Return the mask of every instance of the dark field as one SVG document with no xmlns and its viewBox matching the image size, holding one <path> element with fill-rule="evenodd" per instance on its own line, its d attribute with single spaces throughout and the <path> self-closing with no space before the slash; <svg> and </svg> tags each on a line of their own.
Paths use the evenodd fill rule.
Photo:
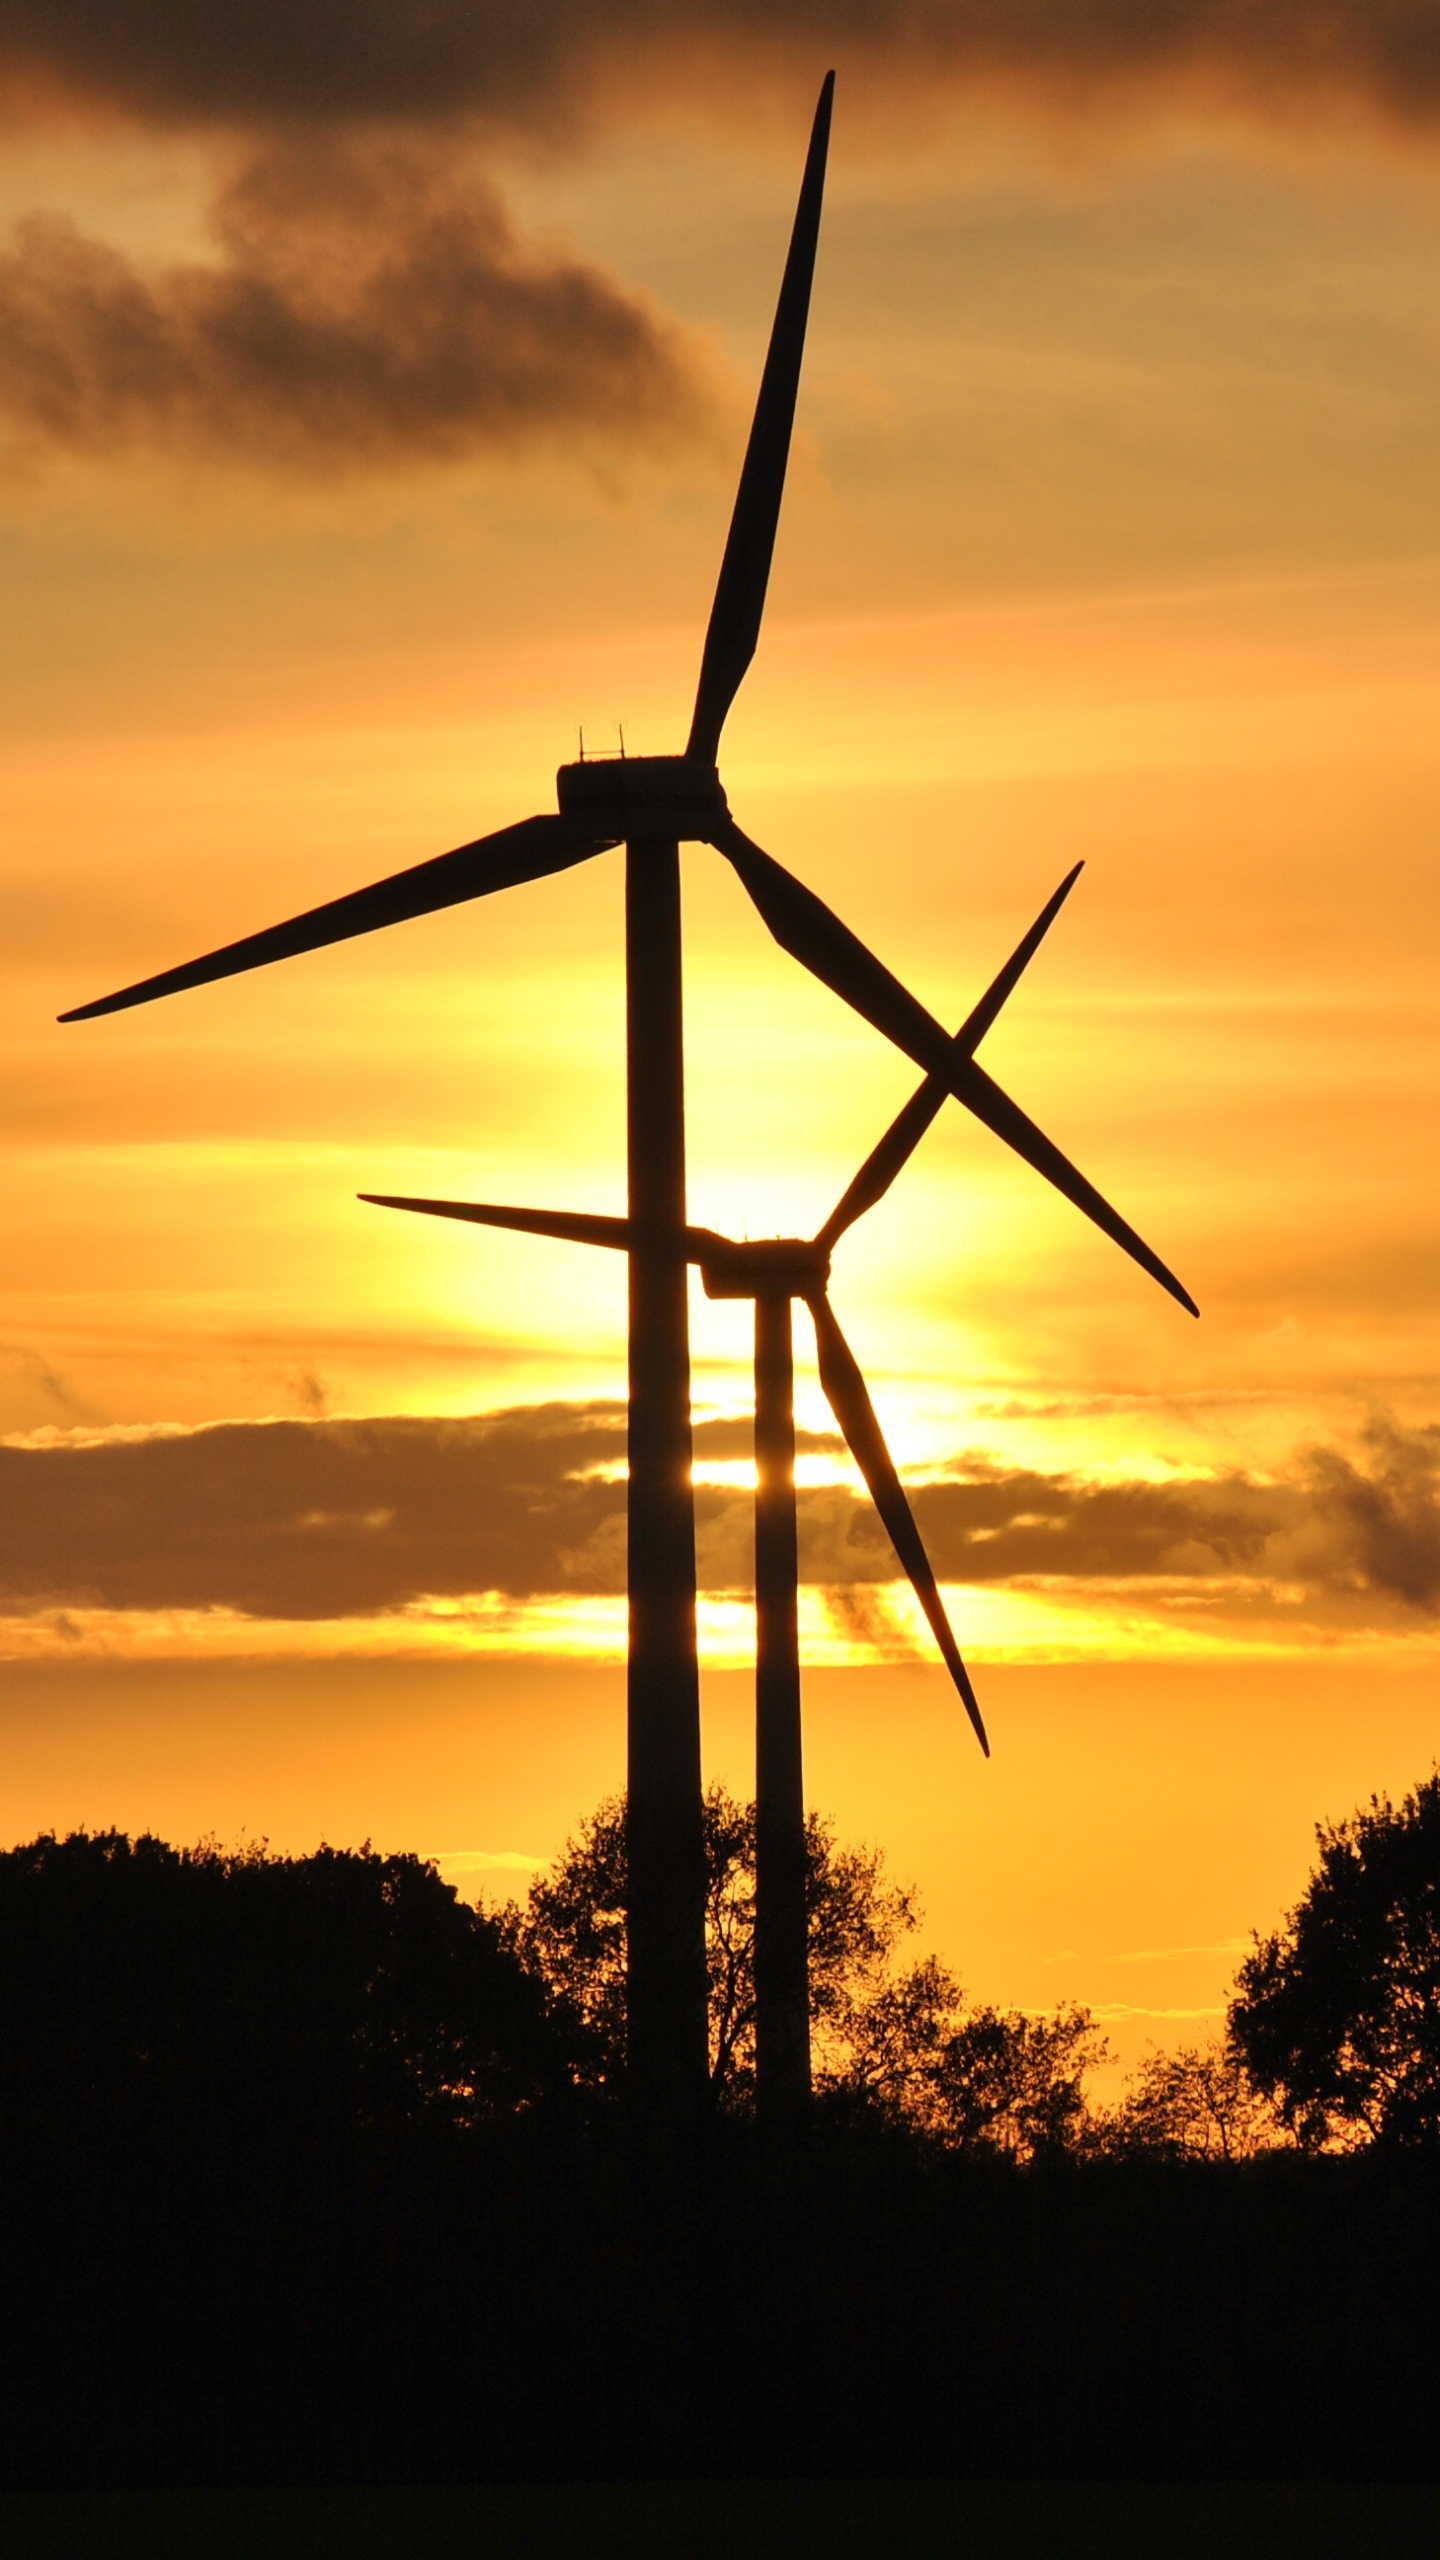
<svg viewBox="0 0 1440 2560">
<path fill-rule="evenodd" d="M 1279 2149 L 1236 2160 L 951 2146 L 861 2093 L 833 2090 L 797 2123 L 714 2106 L 641 2141 L 609 2048 L 486 1917 L 465 1909 L 420 1861 L 328 1852 L 280 1862 L 76 1835 L 0 1858 L 0 2491 L 397 2490 L 637 2482 L 753 2481 L 957 2482 L 1101 2483 L 1428 2482 L 1440 2477 L 1440 2143 L 1391 2139 L 1350 2154 Z M 835 2488 L 842 2520 L 864 2506 Z"/>
<path fill-rule="evenodd" d="M 431 2134 L 304 2147 L 190 2150 L 136 2138 L 71 2157 L 55 2138 L 26 2162 L 8 2145 L 0 2355 L 0 2482 L 13 2489 L 746 2478 L 1428 2481 L 1440 2471 L 1440 2181 L 1429 2164 L 1281 2157 L 1238 2166 L 1087 2164 L 1033 2170 L 929 2156 L 864 2129 L 834 2127 L 779 2155 L 736 2127 L 685 2173 L 643 2174 L 616 2132 L 530 2126 L 463 2137 Z"/>
<path fill-rule="evenodd" d="M 1267 2483 L 1257 2487 L 908 2483 L 724 2482 L 408 2491 L 182 2492 L 109 2496 L 13 2497 L 0 2501 L 0 2546 L 20 2560 L 310 2560 L 397 2560 L 425 2549 L 486 2560 L 566 2560 L 581 2550 L 605 2560 L 761 2560 L 871 2560 L 1145 2560 L 1350 2560 L 1406 2560 L 1433 2552 L 1440 2529 L 1440 2492 L 1422 2488 Z"/>
</svg>

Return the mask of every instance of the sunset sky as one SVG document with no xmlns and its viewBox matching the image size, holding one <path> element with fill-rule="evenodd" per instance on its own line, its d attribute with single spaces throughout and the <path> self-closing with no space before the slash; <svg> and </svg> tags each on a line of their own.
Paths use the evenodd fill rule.
<svg viewBox="0 0 1440 2560">
<path fill-rule="evenodd" d="M 80 1822 L 424 1850 L 470 1891 L 513 1892 L 623 1770 L 624 1269 L 619 1259 L 361 1208 L 360 1189 L 623 1208 L 621 858 L 112 1020 L 58 1029 L 60 1010 L 542 807 L 577 743 L 679 749 L 819 74 L 838 65 L 835 142 L 794 455 L 762 646 L 727 729 L 721 769 L 741 823 L 830 902 L 943 1021 L 956 1024 L 1069 866 L 1087 869 L 982 1057 L 1194 1292 L 1198 1325 L 954 1104 L 836 1261 L 833 1294 L 914 1497 L 995 1744 L 983 1766 L 828 1419 L 799 1322 L 810 1796 L 921 1884 L 933 1941 L 984 1997 L 1095 2002 L 1125 2051 L 1212 2023 L 1240 1951 L 1300 1888 L 1317 1820 L 1429 1771 L 1440 1567 L 1435 856 L 1440 805 L 1440 14 L 1427 5 L 1014 9 L 998 24 L 966 0 L 699 0 L 679 17 L 637 1 L 323 7 L 0 6 L 0 511 L 5 1213 L 0 1322 L 0 1833 Z M 685 854 L 691 1216 L 734 1232 L 813 1231 L 917 1077 L 775 947 L 716 854 Z M 709 1769 L 748 1789 L 748 1309 L 693 1298 Z"/>
</svg>

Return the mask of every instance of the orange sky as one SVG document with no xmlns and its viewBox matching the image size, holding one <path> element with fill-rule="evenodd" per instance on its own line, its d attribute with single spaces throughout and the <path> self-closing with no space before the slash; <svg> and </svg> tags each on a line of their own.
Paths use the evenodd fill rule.
<svg viewBox="0 0 1440 2560">
<path fill-rule="evenodd" d="M 907 137 L 848 102 L 842 65 L 833 172 L 790 486 L 762 648 L 726 733 L 723 774 L 742 823 L 836 906 L 942 1019 L 957 1021 L 1069 865 L 1088 868 L 984 1058 L 1195 1292 L 1198 1326 L 952 1106 L 888 1200 L 837 1256 L 834 1294 L 901 1462 L 926 1487 L 958 1635 L 980 1678 L 996 1759 L 978 1764 L 898 1593 L 844 1576 L 854 1479 L 821 1442 L 806 1461 L 813 1797 L 920 1880 L 937 1943 L 989 1997 L 1095 1999 L 1129 2038 L 1216 2010 L 1241 1940 L 1299 1889 L 1313 1820 L 1427 1769 L 1440 1549 L 1435 1341 L 1435 788 L 1440 757 L 1440 352 L 1433 315 L 1440 203 L 1425 142 L 1199 112 L 1045 127 L 958 102 Z M 544 805 L 578 729 L 649 752 L 679 745 L 804 136 L 783 95 L 728 130 L 680 82 L 557 134 L 461 132 L 424 144 L 452 211 L 480 170 L 527 258 L 594 273 L 689 388 L 629 432 L 599 356 L 584 400 L 505 436 L 340 425 L 334 461 L 283 441 L 285 387 L 258 392 L 245 436 L 207 408 L 111 407 L 93 435 L 41 426 L 21 328 L 77 326 L 48 260 L 0 269 L 0 542 L 7 570 L 3 752 L 5 1254 L 0 1423 L 19 1460 L 1 1599 L 7 1838 L 78 1819 L 411 1845 L 480 1862 L 545 1857 L 620 1766 L 617 1533 L 597 1510 L 579 1569 L 559 1527 L 497 1589 L 491 1548 L 385 1575 L 430 1444 L 342 1444 L 358 1490 L 344 1520 L 254 1486 L 264 1423 L 338 1424 L 609 1403 L 623 1393 L 623 1271 L 554 1245 L 387 1219 L 354 1203 L 362 1187 L 612 1208 L 623 1204 L 619 859 L 114 1021 L 57 1030 L 59 1009 Z M 686 869 L 692 1215 L 750 1233 L 817 1225 L 915 1076 L 773 947 L 718 857 L 692 847 Z M 236 125 L 32 111 L 9 156 L 0 215 L 62 214 L 149 280 L 253 254 L 206 211 L 245 157 Z M 704 1456 L 711 1765 L 743 1778 L 745 1477 L 719 1432 Z M 707 1418 L 744 1413 L 747 1312 L 695 1298 L 696 1399 Z M 333 1607 L 262 1557 L 301 1533 L 352 1540 Z M 198 1492 L 159 1499 L 164 1434 L 254 1424 L 192 1453 Z M 308 292 L 335 240 L 284 202 L 256 257 L 303 237 Z M 802 1343 L 801 1421 L 828 1424 Z"/>
</svg>

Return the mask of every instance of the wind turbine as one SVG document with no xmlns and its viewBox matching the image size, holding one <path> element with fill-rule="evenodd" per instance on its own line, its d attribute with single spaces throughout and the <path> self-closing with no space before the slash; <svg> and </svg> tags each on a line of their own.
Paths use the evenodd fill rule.
<svg viewBox="0 0 1440 2560">
<path fill-rule="evenodd" d="M 884 1197 L 946 1100 L 946 1081 L 932 1074 L 901 1109 L 814 1237 L 740 1240 L 689 1225 L 683 1248 L 711 1299 L 752 1298 L 755 1307 L 756 1879 L 755 1979 L 758 2104 L 767 2120 L 794 2114 L 809 2098 L 811 2083 L 805 1828 L 799 1639 L 792 1303 L 802 1298 L 815 1323 L 820 1383 L 925 1615 L 984 1752 L 990 1750 L 978 1701 L 955 1640 L 929 1559 L 859 1368 L 829 1301 L 833 1249 L 853 1224 Z M 372 1205 L 633 1253 L 637 1233 L 632 1219 L 483 1203 L 361 1194 Z M 1074 886 L 1083 865 L 1074 866 L 954 1037 L 954 1052 L 972 1058 Z"/>
<path fill-rule="evenodd" d="M 834 74 L 821 89 L 764 371 L 706 635 L 691 730 L 683 755 L 577 761 L 557 771 L 557 806 L 63 1015 L 65 1022 L 106 1015 L 562 871 L 622 842 L 626 848 L 627 1144 L 631 1228 L 629 1353 L 628 2000 L 632 2088 L 644 2114 L 684 2119 L 703 2099 L 707 2051 L 704 1894 L 687 1305 L 679 842 L 704 841 L 728 858 L 776 939 L 1056 1185 L 1193 1313 L 1193 1303 L 1164 1265 L 975 1062 L 956 1053 L 942 1026 L 817 896 L 746 836 L 731 817 L 716 765 L 721 730 L 758 640 L 787 465 L 820 219 Z"/>
</svg>

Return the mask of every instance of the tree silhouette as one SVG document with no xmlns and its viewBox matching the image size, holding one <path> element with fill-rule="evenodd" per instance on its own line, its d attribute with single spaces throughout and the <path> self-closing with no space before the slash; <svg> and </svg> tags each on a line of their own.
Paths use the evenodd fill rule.
<svg viewBox="0 0 1440 2560">
<path fill-rule="evenodd" d="M 588 2066 L 598 2088 L 618 2088 L 625 2060 L 625 1948 L 627 1905 L 625 1799 L 616 1795 L 583 1821 L 553 1870 L 535 1881 L 523 1911 L 512 1908 L 505 1918 L 510 1943 L 540 1971 L 558 2002 L 581 2021 L 589 2039 Z M 901 1938 L 917 1925 L 914 1894 L 886 1879 L 882 1853 L 866 1848 L 838 1846 L 830 1823 L 812 1814 L 806 1819 L 807 1909 L 813 2009 L 819 2045 L 843 2036 L 859 1998 L 883 1975 Z M 713 1783 L 705 1793 L 706 1933 L 712 2090 L 722 2103 L 747 2103 L 753 2093 L 755 2069 L 755 1807 L 739 1803 L 723 1786 Z"/>
<path fill-rule="evenodd" d="M 1083 2148 L 1092 2129 L 1084 2075 L 1107 2057 L 1107 2046 L 1089 2010 L 1073 2003 L 1045 2016 L 967 2002 L 957 1978 L 932 1957 L 874 1988 L 854 2009 L 849 2025 L 849 2049 L 838 2085 L 950 2151 L 999 2152 L 1021 2163 Z"/>
<path fill-rule="evenodd" d="M 231 2152 L 388 2124 L 475 2126 L 534 2104 L 567 2086 L 573 2069 L 571 2030 L 540 1984 L 506 1945 L 497 1921 L 464 1906 L 431 1866 L 415 1857 L 321 1849 L 306 1858 L 271 1858 L 263 1850 L 177 1849 L 155 1838 L 113 1832 L 42 1837 L 0 1855 L 0 2116 L 9 2134 L 96 2125 L 114 2142 L 152 2135 L 177 2156 L 188 2138 Z"/>
<path fill-rule="evenodd" d="M 1440 1775 L 1432 1775 L 1395 1807 L 1383 1796 L 1340 1824 L 1318 1826 L 1319 1860 L 1304 1894 L 1276 1934 L 1260 1941 L 1240 1971 L 1229 2020 L 1234 2043 L 1258 2086 L 1275 2100 L 1286 2126 L 1305 2148 L 1352 2148 L 1368 2142 L 1410 2147 L 1440 2147 Z"/>
<path fill-rule="evenodd" d="M 1235 2161 L 1275 2148 L 1282 2132 L 1274 2108 L 1257 2087 L 1233 2039 L 1216 2037 L 1208 2043 L 1149 2052 L 1129 2081 L 1120 2102 L 1096 2127 L 1093 2147 L 1111 2156 Z"/>
<path fill-rule="evenodd" d="M 959 1981 L 931 1956 L 902 1968 L 899 1953 L 921 1924 L 915 1891 L 888 1878 L 880 1851 L 837 1843 L 832 1823 L 811 1813 L 806 1823 L 809 1960 L 817 2093 L 955 2150 L 1001 2151 L 1020 2161 L 1080 2147 L 1089 2125 L 1083 2076 L 1105 2053 L 1089 2011 L 1072 2006 L 1045 2018 L 966 2003 Z M 509 1941 L 539 1970 L 566 2013 L 582 2020 L 595 2087 L 618 2088 L 624 2069 L 626 1884 L 624 1799 L 616 1796 L 584 1821 L 552 1871 L 536 1880 L 523 1911 L 512 1906 L 504 1918 Z M 755 2094 L 755 1810 L 715 1783 L 705 1793 L 705 1826 L 711 2078 L 717 2100 L 733 2111 L 749 2112 Z"/>
</svg>

